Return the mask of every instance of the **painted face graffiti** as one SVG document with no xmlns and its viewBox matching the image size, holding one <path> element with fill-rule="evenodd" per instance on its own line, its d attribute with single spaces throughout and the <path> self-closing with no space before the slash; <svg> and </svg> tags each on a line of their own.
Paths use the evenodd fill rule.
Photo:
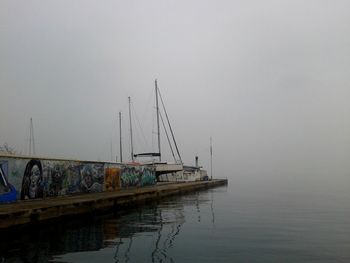
<svg viewBox="0 0 350 263">
<path fill-rule="evenodd" d="M 84 192 L 101 192 L 102 190 L 103 176 L 103 166 L 96 166 L 85 164 L 82 169 L 81 172 L 82 177 L 81 186 L 81 191 Z"/>
<path fill-rule="evenodd" d="M 28 163 L 25 170 L 22 184 L 21 199 L 27 199 L 42 198 L 43 196 L 42 174 L 42 168 L 41 164 L 39 160 L 32 160 L 28 162 Z"/>
</svg>

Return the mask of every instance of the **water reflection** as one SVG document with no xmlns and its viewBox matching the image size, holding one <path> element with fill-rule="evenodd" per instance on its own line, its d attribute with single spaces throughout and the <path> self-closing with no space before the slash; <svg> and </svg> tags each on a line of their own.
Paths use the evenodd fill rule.
<svg viewBox="0 0 350 263">
<path fill-rule="evenodd" d="M 74 256 L 79 252 L 86 255 L 90 252 L 114 251 L 112 253 L 105 253 L 106 259 L 111 262 L 175 262 L 174 256 L 169 251 L 175 246 L 177 238 L 181 232 L 186 220 L 186 209 L 194 209 L 199 223 L 201 219 L 201 207 L 204 203 L 211 207 L 212 225 L 215 221 L 213 205 L 213 195 L 205 192 L 166 199 L 161 202 L 147 205 L 122 214 L 118 214 L 72 221 L 73 222 L 56 223 L 50 226 L 43 226 L 38 228 L 2 234 L 0 242 L 0 263 L 15 262 L 75 262 Z"/>
<path fill-rule="evenodd" d="M 0 248 L 0 254 L 3 262 L 26 262 L 30 263 L 39 262 L 46 262 L 53 259 L 52 255 L 66 253 L 85 251 L 96 251 L 103 247 L 104 232 L 101 224 L 95 224 L 92 220 L 88 220 L 88 222 L 56 224 L 53 226 L 45 226 L 41 228 L 35 227 L 33 229 L 6 233 L 1 235 Z"/>
<path fill-rule="evenodd" d="M 214 206 L 214 202 L 213 191 L 211 191 L 210 194 L 211 194 L 211 198 L 209 199 L 211 199 L 210 203 L 211 211 L 212 221 L 212 225 L 215 226 L 215 219 Z"/>
<path fill-rule="evenodd" d="M 178 203 L 170 202 L 169 201 L 164 204 L 156 206 L 149 207 L 127 215 L 120 217 L 115 226 L 121 231 L 115 245 L 116 249 L 115 256 L 115 262 L 130 262 L 131 251 L 133 248 L 133 237 L 141 233 L 148 232 L 152 234 L 153 238 L 149 255 L 144 256 L 150 256 L 150 262 L 174 262 L 174 259 L 168 254 L 168 250 L 175 244 L 176 236 L 180 233 L 181 228 L 185 221 L 184 210 L 184 206 Z M 135 250 L 138 249 L 138 245 L 136 245 Z"/>
</svg>

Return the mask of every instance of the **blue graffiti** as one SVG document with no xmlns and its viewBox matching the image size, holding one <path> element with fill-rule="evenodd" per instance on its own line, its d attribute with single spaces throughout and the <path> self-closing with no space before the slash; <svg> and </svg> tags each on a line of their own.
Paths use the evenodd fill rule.
<svg viewBox="0 0 350 263">
<path fill-rule="evenodd" d="M 155 185 L 156 183 L 156 179 L 155 172 L 152 170 L 144 168 L 143 170 L 143 174 L 141 178 L 141 186 Z"/>
<path fill-rule="evenodd" d="M 0 166 L 0 203 L 6 203 L 13 202 L 17 200 L 17 192 L 14 186 L 8 183 L 6 176 L 7 172 L 7 162 L 5 163 L 1 163 Z"/>
<path fill-rule="evenodd" d="M 141 167 L 124 167 L 121 174 L 121 179 L 122 187 L 148 186 L 156 184 L 156 178 L 155 173 L 152 169 Z"/>
<path fill-rule="evenodd" d="M 4 189 L 5 193 L 0 192 L 0 203 L 6 203 L 15 202 L 17 199 L 17 192 L 15 188 L 10 184 L 8 184 L 8 187 Z"/>
</svg>

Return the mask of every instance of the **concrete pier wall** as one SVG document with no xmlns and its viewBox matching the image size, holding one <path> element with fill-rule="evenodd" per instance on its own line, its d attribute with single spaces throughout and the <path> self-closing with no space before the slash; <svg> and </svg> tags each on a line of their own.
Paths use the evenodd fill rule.
<svg viewBox="0 0 350 263">
<path fill-rule="evenodd" d="M 14 204 L 6 204 L 0 205 L 0 230 L 18 226 L 35 224 L 54 219 L 59 219 L 87 214 L 93 215 L 106 212 L 117 212 L 142 203 L 153 200 L 158 200 L 166 196 L 185 194 L 199 190 L 228 184 L 226 180 L 211 180 L 209 181 L 201 181 L 191 182 L 158 184 L 154 186 L 146 187 L 141 187 L 126 189 L 122 189 L 118 191 L 113 191 L 71 196 L 64 196 L 57 198 L 49 198 L 32 201 L 19 201 Z"/>
<path fill-rule="evenodd" d="M 76 194 L 106 192 L 118 190 L 124 188 L 139 186 L 140 187 L 156 184 L 156 180 L 155 171 L 152 167 L 139 165 L 132 165 L 103 162 L 97 162 L 57 159 L 37 158 L 7 155 L 0 155 L 0 203 L 12 202 L 17 200 L 38 199 Z"/>
</svg>

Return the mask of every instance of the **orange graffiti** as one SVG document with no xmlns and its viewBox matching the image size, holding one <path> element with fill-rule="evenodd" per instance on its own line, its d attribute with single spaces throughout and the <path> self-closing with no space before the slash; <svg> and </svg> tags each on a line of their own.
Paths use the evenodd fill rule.
<svg viewBox="0 0 350 263">
<path fill-rule="evenodd" d="M 105 191 L 112 191 L 120 189 L 120 169 L 118 168 L 106 168 L 105 171 Z"/>
</svg>

